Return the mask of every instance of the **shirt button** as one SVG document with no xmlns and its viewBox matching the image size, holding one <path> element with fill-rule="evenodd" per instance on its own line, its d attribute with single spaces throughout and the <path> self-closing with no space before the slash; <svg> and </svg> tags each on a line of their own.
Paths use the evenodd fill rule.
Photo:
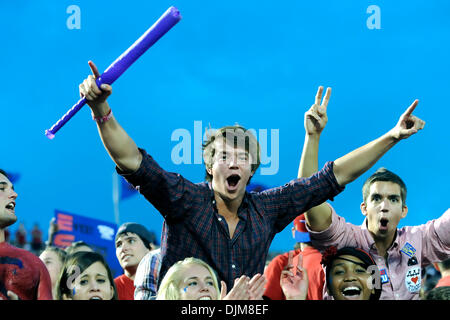
<svg viewBox="0 0 450 320">
<path fill-rule="evenodd" d="M 232 268 L 235 269 L 237 267 L 233 264 L 232 263 Z"/>
<path fill-rule="evenodd" d="M 214 200 L 211 202 L 214 204 L 217 202 Z"/>
<path fill-rule="evenodd" d="M 222 221 L 222 217 L 221 219 L 219 216 L 218 221 Z"/>
</svg>

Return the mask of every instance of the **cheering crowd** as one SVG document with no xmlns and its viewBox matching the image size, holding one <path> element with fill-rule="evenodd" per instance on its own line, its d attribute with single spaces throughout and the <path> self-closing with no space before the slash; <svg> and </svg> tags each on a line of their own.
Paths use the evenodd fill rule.
<svg viewBox="0 0 450 320">
<path fill-rule="evenodd" d="M 118 172 L 144 196 L 164 217 L 160 249 L 151 244 L 148 230 L 139 223 L 127 223 L 121 226 L 116 235 L 116 255 L 125 273 L 114 280 L 104 257 L 81 242 L 63 250 L 48 245 L 40 257 L 5 242 L 4 229 L 16 222 L 15 208 L 17 195 L 5 171 L 0 172 L 0 299 L 108 300 L 112 299 L 179 300 L 257 300 L 264 299 L 311 300 L 324 299 L 347 300 L 380 300 L 449 299 L 450 209 L 439 218 L 418 226 L 398 228 L 399 221 L 408 214 L 406 185 L 398 175 L 384 168 L 377 169 L 364 183 L 360 208 L 366 220 L 358 226 L 346 222 L 327 201 L 339 195 L 347 185 L 372 167 L 384 154 L 401 141 L 415 135 L 426 123 L 412 114 L 418 103 L 416 99 L 400 117 L 397 124 L 381 137 L 333 161 L 329 161 L 319 171 L 318 158 L 320 136 L 327 122 L 327 108 L 332 88 L 327 89 L 323 98 L 323 88 L 319 87 L 314 103 L 305 114 L 305 140 L 297 178 L 282 186 L 258 192 L 247 192 L 246 188 L 260 164 L 260 145 L 251 132 L 238 125 L 225 127 L 210 133 L 203 147 L 206 181 L 194 184 L 179 174 L 167 172 L 145 150 L 138 147 L 116 120 L 107 101 L 113 89 L 104 83 L 99 89 L 94 80 L 100 76 L 95 65 L 89 61 L 92 73 L 79 87 L 81 96 L 86 97 L 102 141 Z M 266 268 L 267 257 L 273 237 L 294 221 L 293 235 L 298 245 L 296 249 L 273 259 Z M 435 288 L 423 295 L 423 270 L 432 263 L 440 271 L 442 278 Z"/>
</svg>

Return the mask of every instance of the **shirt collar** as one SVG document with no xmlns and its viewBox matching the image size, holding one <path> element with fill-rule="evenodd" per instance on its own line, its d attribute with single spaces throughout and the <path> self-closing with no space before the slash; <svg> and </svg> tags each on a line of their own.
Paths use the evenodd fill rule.
<svg viewBox="0 0 450 320">
<path fill-rule="evenodd" d="M 369 244 L 370 249 L 372 250 L 376 250 L 375 242 L 372 235 L 368 229 L 367 226 L 368 221 L 366 217 L 363 222 L 360 227 L 361 227 L 362 230 L 366 230 L 367 237 Z M 395 234 L 393 243 L 392 244 L 389 248 L 388 251 L 399 246 L 398 237 L 398 229 L 397 229 Z"/>
<path fill-rule="evenodd" d="M 247 220 L 247 215 L 243 213 L 245 212 L 244 210 L 248 208 L 249 204 L 249 193 L 246 191 L 244 195 L 243 199 L 238 209 L 238 214 L 239 218 L 244 219 L 242 220 Z M 210 199 L 213 205 L 213 206 L 217 208 L 216 203 L 214 191 L 212 187 L 212 186 L 211 182 L 208 182 L 208 184 L 210 191 Z"/>
</svg>

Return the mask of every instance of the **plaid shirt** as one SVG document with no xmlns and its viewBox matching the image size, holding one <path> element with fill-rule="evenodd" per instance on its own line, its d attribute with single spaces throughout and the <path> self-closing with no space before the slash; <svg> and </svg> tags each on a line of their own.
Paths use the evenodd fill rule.
<svg viewBox="0 0 450 320">
<path fill-rule="evenodd" d="M 219 279 L 225 281 L 228 289 L 233 287 L 234 279 L 243 275 L 251 277 L 258 273 L 263 274 L 268 251 L 275 234 L 281 231 L 299 215 L 307 210 L 332 198 L 343 190 L 338 184 L 333 173 L 333 162 L 327 162 L 322 170 L 309 178 L 295 179 L 283 186 L 256 193 L 246 193 L 237 213 L 239 220 L 233 236 L 230 240 L 228 226 L 224 217 L 219 214 L 215 203 L 214 192 L 209 183 L 192 183 L 179 174 L 166 172 L 141 148 L 143 158 L 140 168 L 134 173 L 124 174 L 117 168 L 118 173 L 128 180 L 164 217 L 161 242 L 161 254 L 162 260 L 158 286 L 167 271 L 174 263 L 187 257 L 196 257 L 206 262 L 217 271 Z"/>
<path fill-rule="evenodd" d="M 141 260 L 136 271 L 134 283 L 135 289 L 134 296 L 134 300 L 156 300 L 158 278 L 161 264 L 161 258 L 160 249 L 156 249 L 147 253 Z"/>
</svg>

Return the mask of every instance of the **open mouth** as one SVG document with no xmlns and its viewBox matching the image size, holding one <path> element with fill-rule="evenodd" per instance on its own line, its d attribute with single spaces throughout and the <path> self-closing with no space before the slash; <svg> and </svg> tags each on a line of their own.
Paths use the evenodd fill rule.
<svg viewBox="0 0 450 320">
<path fill-rule="evenodd" d="M 89 299 L 90 300 L 104 300 L 100 297 L 98 296 L 94 296 Z"/>
<path fill-rule="evenodd" d="M 381 218 L 380 221 L 380 227 L 379 229 L 384 231 L 385 230 L 389 229 L 388 228 L 388 226 L 389 220 L 386 218 Z"/>
<path fill-rule="evenodd" d="M 347 299 L 352 300 L 360 299 L 362 291 L 361 288 L 354 286 L 348 286 L 350 287 L 343 288 L 341 291 L 342 295 Z"/>
<path fill-rule="evenodd" d="M 231 175 L 226 179 L 228 187 L 232 190 L 236 189 L 237 186 L 241 178 L 239 175 L 235 174 Z"/>
<path fill-rule="evenodd" d="M 5 208 L 13 213 L 14 213 L 15 209 L 15 202 L 12 202 L 8 203 L 5 207 Z"/>
<path fill-rule="evenodd" d="M 213 299 L 209 296 L 204 296 L 202 297 L 201 297 L 197 300 L 211 300 Z"/>
</svg>

